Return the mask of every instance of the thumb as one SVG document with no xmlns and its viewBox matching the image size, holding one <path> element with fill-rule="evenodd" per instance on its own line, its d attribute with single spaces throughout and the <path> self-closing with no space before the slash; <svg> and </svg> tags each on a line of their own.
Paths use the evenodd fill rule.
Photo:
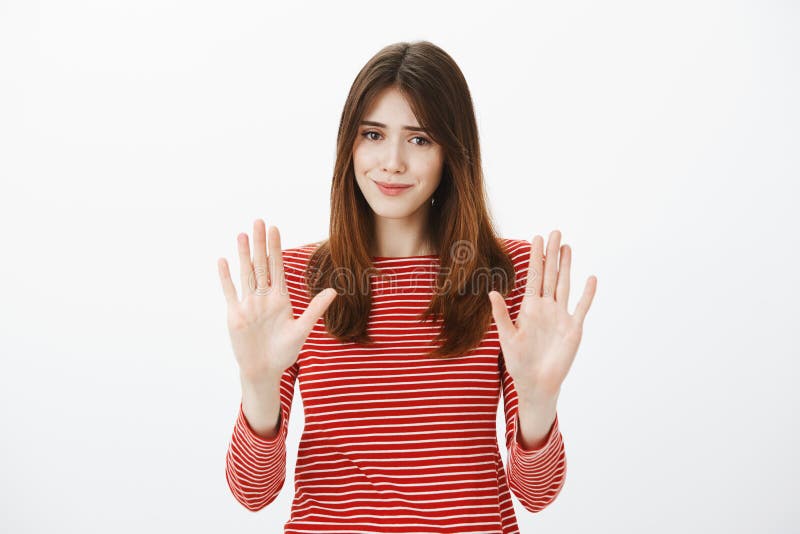
<svg viewBox="0 0 800 534">
<path fill-rule="evenodd" d="M 316 295 L 310 302 L 306 309 L 297 320 L 300 324 L 307 336 L 311 331 L 319 319 L 325 312 L 331 303 L 338 294 L 334 288 L 328 287 Z"/>
<path fill-rule="evenodd" d="M 498 335 L 500 339 L 506 339 L 513 331 L 515 327 L 509 313 L 508 308 L 502 295 L 498 292 L 493 290 L 489 292 L 489 297 L 492 307 L 492 312 L 498 331 Z"/>
</svg>

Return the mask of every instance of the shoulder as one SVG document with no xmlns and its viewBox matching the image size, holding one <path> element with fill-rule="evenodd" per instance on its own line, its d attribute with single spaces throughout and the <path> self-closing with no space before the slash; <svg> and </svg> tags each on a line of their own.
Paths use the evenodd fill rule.
<svg viewBox="0 0 800 534">
<path fill-rule="evenodd" d="M 521 271 L 526 270 L 530 257 L 532 243 L 529 241 L 524 239 L 508 238 L 499 238 L 506 252 L 514 265 L 515 272 L 519 275 Z"/>
<path fill-rule="evenodd" d="M 530 254 L 530 250 L 532 245 L 530 241 L 524 239 L 508 238 L 499 238 L 507 253 L 508 253 L 515 265 L 522 259 L 527 260 Z"/>
<path fill-rule="evenodd" d="M 287 248 L 281 250 L 284 272 L 287 288 L 295 316 L 301 314 L 308 304 L 310 298 L 306 281 L 306 275 L 308 268 L 309 261 L 314 252 L 321 242 L 316 242 Z"/>
<path fill-rule="evenodd" d="M 284 262 L 284 267 L 289 262 L 294 264 L 305 263 L 307 264 L 313 253 L 323 241 L 319 241 L 311 243 L 283 249 L 281 251 Z"/>
</svg>

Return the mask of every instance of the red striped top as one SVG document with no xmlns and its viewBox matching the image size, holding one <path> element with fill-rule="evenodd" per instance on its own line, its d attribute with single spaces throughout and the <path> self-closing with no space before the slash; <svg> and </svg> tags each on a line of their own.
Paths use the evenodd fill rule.
<svg viewBox="0 0 800 534">
<path fill-rule="evenodd" d="M 425 309 L 434 292 L 438 259 L 435 255 L 395 258 L 373 257 L 377 275 L 371 277 L 372 303 L 368 331 L 376 346 L 339 342 L 324 330 L 324 317 L 317 322 L 293 365 L 282 375 L 280 428 L 276 438 L 265 439 L 253 433 L 240 407 L 226 457 L 226 478 L 234 498 L 249 510 L 257 511 L 274 501 L 284 484 L 286 467 L 286 438 L 296 380 L 301 391 L 305 420 L 297 454 L 292 510 L 283 533 L 355 532 L 360 533 L 486 533 L 511 534 L 519 531 L 511 498 L 512 492 L 527 511 L 538 512 L 554 501 L 565 483 L 566 458 L 557 415 L 545 444 L 536 450 L 524 450 L 517 438 L 517 399 L 513 382 L 505 368 L 494 320 L 480 345 L 456 359 L 437 360 L 422 356 L 431 347 L 440 322 L 420 322 L 416 316 Z M 282 251 L 287 284 L 295 318 L 309 305 L 303 274 L 316 243 Z M 515 267 L 514 290 L 507 301 L 512 320 L 516 320 L 525 286 L 531 243 L 525 240 L 502 239 Z M 496 415 L 502 390 L 505 419 L 505 442 L 508 464 L 505 469 L 497 441 Z"/>
</svg>

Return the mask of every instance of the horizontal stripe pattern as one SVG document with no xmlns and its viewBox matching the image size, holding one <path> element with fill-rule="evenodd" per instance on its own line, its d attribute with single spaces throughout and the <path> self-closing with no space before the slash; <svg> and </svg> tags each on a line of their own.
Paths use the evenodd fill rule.
<svg viewBox="0 0 800 534">
<path fill-rule="evenodd" d="M 434 360 L 425 356 L 442 324 L 437 319 L 423 322 L 419 317 L 434 294 L 438 257 L 430 255 L 399 258 L 373 257 L 374 270 L 369 282 L 373 297 L 368 329 L 373 345 L 340 342 L 327 333 L 321 317 L 301 349 L 296 363 L 284 372 L 280 385 L 281 414 L 278 435 L 269 440 L 256 435 L 246 420 L 240 404 L 226 458 L 226 479 L 233 495 L 247 510 L 258 511 L 274 501 L 284 484 L 286 469 L 286 437 L 296 383 L 301 391 L 305 420 L 297 455 L 292 508 L 283 533 L 357 532 L 484 533 L 512 534 L 519 531 L 511 497 L 512 492 L 527 511 L 538 512 L 550 504 L 560 492 L 565 481 L 566 457 L 557 415 L 543 446 L 527 451 L 519 442 L 516 391 L 504 364 L 494 321 L 479 345 L 456 359 Z M 316 244 L 282 250 L 286 279 L 295 318 L 302 314 L 310 302 L 303 275 Z M 531 243 L 525 240 L 503 239 L 515 267 L 514 289 L 507 300 L 512 320 L 516 320 L 525 286 Z M 504 466 L 498 447 L 496 417 L 500 395 L 503 399 L 508 466 Z"/>
</svg>

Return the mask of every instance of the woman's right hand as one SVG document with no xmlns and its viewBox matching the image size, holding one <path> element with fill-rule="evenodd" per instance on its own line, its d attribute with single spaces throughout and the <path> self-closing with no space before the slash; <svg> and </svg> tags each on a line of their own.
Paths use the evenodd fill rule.
<svg viewBox="0 0 800 534">
<path fill-rule="evenodd" d="M 269 226 L 269 258 L 266 249 L 264 220 L 258 218 L 254 223 L 254 256 L 251 262 L 247 233 L 238 234 L 238 245 L 242 291 L 242 297 L 240 301 L 231 278 L 227 262 L 223 257 L 218 259 L 218 270 L 227 304 L 227 321 L 231 340 L 242 378 L 256 382 L 279 378 L 283 372 L 294 364 L 305 341 L 316 323 L 336 296 L 336 291 L 330 287 L 315 296 L 301 316 L 295 320 L 286 284 L 279 233 L 277 227 Z"/>
</svg>

